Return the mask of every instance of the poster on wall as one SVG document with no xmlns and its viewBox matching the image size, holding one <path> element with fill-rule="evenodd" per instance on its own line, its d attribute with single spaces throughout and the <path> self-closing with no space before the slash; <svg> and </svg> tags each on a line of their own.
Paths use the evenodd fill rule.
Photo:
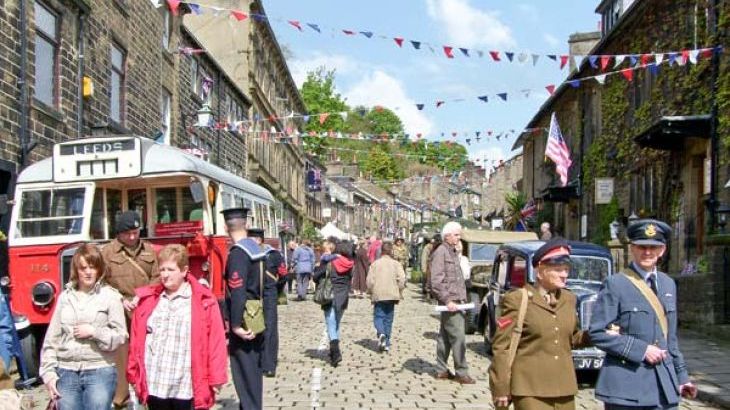
<svg viewBox="0 0 730 410">
<path fill-rule="evenodd" d="M 614 192 L 614 178 L 595 178 L 595 204 L 600 205 L 604 204 L 608 204 L 611 202 Z"/>
<path fill-rule="evenodd" d="M 307 171 L 306 181 L 307 183 L 307 190 L 310 192 L 320 192 L 322 189 L 322 184 L 321 171 L 317 169 L 311 169 Z"/>
</svg>

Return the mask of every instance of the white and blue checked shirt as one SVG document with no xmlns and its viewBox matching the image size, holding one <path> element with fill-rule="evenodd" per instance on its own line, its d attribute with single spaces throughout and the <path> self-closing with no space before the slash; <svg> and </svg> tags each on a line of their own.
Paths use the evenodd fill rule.
<svg viewBox="0 0 730 410">
<path fill-rule="evenodd" d="M 193 398 L 193 393 L 191 369 L 191 305 L 192 289 L 186 281 L 176 294 L 169 296 L 163 292 L 147 323 L 147 334 L 145 346 L 145 365 L 149 395 L 161 398 L 170 398 L 187 400 Z"/>
</svg>

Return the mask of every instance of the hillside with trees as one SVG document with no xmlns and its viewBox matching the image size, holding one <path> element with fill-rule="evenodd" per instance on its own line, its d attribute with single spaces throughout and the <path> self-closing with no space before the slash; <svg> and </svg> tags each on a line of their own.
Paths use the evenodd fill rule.
<svg viewBox="0 0 730 410">
<path fill-rule="evenodd" d="M 305 150 L 324 161 L 337 159 L 347 164 L 357 164 L 363 176 L 377 180 L 400 181 L 407 176 L 452 173 L 462 168 L 467 160 L 467 152 L 464 146 L 457 143 L 427 141 L 405 133 L 403 123 L 396 113 L 384 107 L 349 106 L 335 88 L 335 72 L 321 68 L 309 73 L 300 91 L 308 111 L 311 115 L 304 127 L 305 133 Z"/>
</svg>

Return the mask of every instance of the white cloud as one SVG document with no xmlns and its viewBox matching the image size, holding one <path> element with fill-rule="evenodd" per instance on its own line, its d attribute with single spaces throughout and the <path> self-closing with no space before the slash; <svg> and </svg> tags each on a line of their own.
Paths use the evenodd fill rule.
<svg viewBox="0 0 730 410">
<path fill-rule="evenodd" d="M 478 159 L 481 161 L 476 164 L 482 164 L 484 160 L 488 160 L 491 165 L 491 161 L 493 160 L 497 161 L 506 159 L 506 154 L 502 148 L 493 146 L 485 149 L 475 150 L 470 150 L 469 155 L 469 159 L 473 161 Z"/>
<path fill-rule="evenodd" d="M 551 34 L 547 33 L 543 33 L 543 38 L 547 44 L 548 44 L 552 47 L 556 47 L 557 46 L 561 43 L 559 39 Z"/>
<path fill-rule="evenodd" d="M 499 19 L 498 13 L 473 7 L 468 0 L 426 0 L 428 14 L 431 18 L 444 27 L 453 46 L 470 48 L 480 46 L 497 47 L 514 46 L 516 42 L 512 35 L 511 29 Z"/>
<path fill-rule="evenodd" d="M 416 102 L 407 95 L 402 82 L 381 70 L 375 70 L 364 77 L 343 94 L 347 99 L 347 103 L 352 107 L 359 105 L 371 107 L 379 105 L 392 110 L 399 116 L 403 123 L 406 132 L 429 134 L 433 129 L 433 122 L 415 107 Z"/>
<path fill-rule="evenodd" d="M 306 78 L 308 73 L 324 66 L 326 70 L 336 70 L 336 79 L 343 74 L 350 73 L 357 70 L 359 66 L 355 60 L 347 56 L 341 55 L 330 55 L 318 52 L 306 58 L 291 60 L 288 64 L 297 87 L 301 87 Z"/>
</svg>

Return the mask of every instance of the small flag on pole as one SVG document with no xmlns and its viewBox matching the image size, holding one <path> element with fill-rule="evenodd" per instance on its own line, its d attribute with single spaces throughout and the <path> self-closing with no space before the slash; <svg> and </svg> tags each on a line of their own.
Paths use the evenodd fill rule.
<svg viewBox="0 0 730 410">
<path fill-rule="evenodd" d="M 560 178 L 561 182 L 561 186 L 566 187 L 568 180 L 568 170 L 572 163 L 569 150 L 562 135 L 557 119 L 556 115 L 553 111 L 551 118 L 550 127 L 545 152 L 545 156 L 551 159 L 556 165 L 556 171 Z"/>
</svg>

